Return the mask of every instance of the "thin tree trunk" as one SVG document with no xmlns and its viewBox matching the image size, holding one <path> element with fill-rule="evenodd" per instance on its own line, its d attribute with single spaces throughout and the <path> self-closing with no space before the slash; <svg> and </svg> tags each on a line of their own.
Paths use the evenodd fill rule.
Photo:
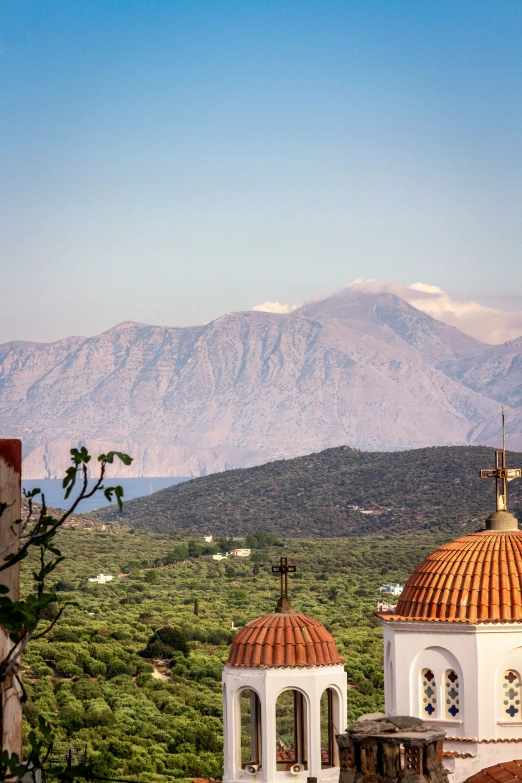
<svg viewBox="0 0 522 783">
<path fill-rule="evenodd" d="M 13 528 L 13 523 L 21 517 L 21 475 L 22 445 L 20 440 L 0 440 L 0 503 L 10 504 L 0 518 L 0 552 L 7 548 L 16 534 L 17 526 Z M 15 677 L 11 676 L 1 685 L 0 725 L 2 750 L 17 754 L 22 758 L 22 724 L 21 689 Z M 12 567 L 0 573 L 0 583 L 9 587 L 9 597 L 13 600 L 19 600 L 19 562 Z M 7 633 L 0 627 L 0 660 L 4 659 L 13 645 Z M 20 668 L 18 664 L 15 670 L 18 674 Z M 0 556 L 1 561 L 7 552 Z"/>
</svg>

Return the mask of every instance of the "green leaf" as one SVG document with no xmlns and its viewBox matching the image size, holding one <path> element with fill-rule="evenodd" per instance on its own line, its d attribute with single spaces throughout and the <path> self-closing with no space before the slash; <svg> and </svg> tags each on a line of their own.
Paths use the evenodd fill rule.
<svg viewBox="0 0 522 783">
<path fill-rule="evenodd" d="M 52 729 L 51 724 L 47 722 L 43 716 L 39 715 L 38 718 L 38 726 L 45 740 L 49 742 L 53 742 L 54 736 Z"/>
<path fill-rule="evenodd" d="M 119 485 L 114 487 L 108 487 L 104 490 L 104 494 L 106 498 L 109 502 L 112 502 L 112 496 L 114 495 L 118 504 L 119 510 L 121 511 L 123 507 L 122 499 L 124 494 L 123 488 Z"/>
<path fill-rule="evenodd" d="M 71 455 L 71 459 L 74 465 L 78 466 L 82 464 L 87 464 L 91 459 L 91 457 L 86 449 L 83 445 L 80 450 L 74 448 L 70 450 Z"/>
<path fill-rule="evenodd" d="M 122 501 L 124 493 L 123 488 L 119 485 L 115 487 L 115 495 L 118 503 L 119 511 L 121 512 L 123 507 L 123 503 Z"/>
<path fill-rule="evenodd" d="M 23 492 L 23 496 L 28 499 L 30 499 L 41 493 L 41 489 L 39 488 L 35 488 L 31 490 L 28 490 L 24 489 Z"/>
<path fill-rule="evenodd" d="M 123 464 L 127 466 L 131 464 L 133 460 L 128 454 L 122 452 L 112 451 L 107 454 L 102 454 L 98 457 L 98 461 L 102 463 L 106 463 L 111 464 L 114 462 L 114 458 L 117 457 L 121 460 Z"/>
<path fill-rule="evenodd" d="M 32 750 L 36 753 L 38 752 L 40 743 L 38 742 L 36 734 L 34 730 L 31 730 L 28 736 L 28 740 L 31 746 Z"/>
<path fill-rule="evenodd" d="M 21 764 L 18 754 L 14 753 L 10 755 L 7 750 L 3 750 L 1 758 L 2 766 L 10 772 L 10 777 L 22 777 L 27 771 L 25 765 Z"/>
<path fill-rule="evenodd" d="M 65 500 L 68 498 L 75 484 L 78 468 L 71 467 L 66 470 L 66 473 L 62 483 L 63 488 L 67 490 L 64 496 Z"/>
<path fill-rule="evenodd" d="M 39 582 L 43 582 L 46 576 L 53 571 L 54 571 L 57 566 L 63 559 L 63 556 L 53 561 L 49 561 L 41 570 L 37 572 L 33 571 L 32 574 L 35 581 Z"/>
<path fill-rule="evenodd" d="M 11 503 L 7 503 L 1 502 L 0 505 L 0 517 L 2 516 L 5 511 L 9 508 L 15 504 Z"/>
</svg>

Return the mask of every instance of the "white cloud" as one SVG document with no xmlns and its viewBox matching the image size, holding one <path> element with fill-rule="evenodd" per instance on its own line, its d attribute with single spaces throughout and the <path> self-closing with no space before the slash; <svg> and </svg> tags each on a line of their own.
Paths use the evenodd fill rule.
<svg viewBox="0 0 522 783">
<path fill-rule="evenodd" d="M 421 282 L 410 285 L 409 288 L 426 293 L 433 294 L 441 294 L 444 292 L 437 286 L 421 283 Z"/>
<path fill-rule="evenodd" d="M 277 302 L 264 302 L 253 307 L 252 310 L 256 311 L 260 311 L 274 313 L 286 314 L 290 313 L 297 308 L 297 305 L 284 304 Z"/>
<path fill-rule="evenodd" d="M 455 298 L 437 286 L 419 281 L 409 285 L 396 281 L 381 283 L 374 279 L 357 278 L 346 288 L 356 288 L 373 293 L 387 292 L 395 294 L 418 309 L 443 322 L 455 327 L 481 341 L 491 344 L 499 344 L 516 338 L 522 335 L 522 299 L 518 296 L 506 296 L 505 301 L 507 306 L 511 305 L 513 309 L 503 309 L 502 298 L 495 300 L 496 307 L 472 299 L 462 300 Z M 252 310 L 284 314 L 292 313 L 299 305 L 291 305 L 278 302 L 264 302 L 252 308 Z M 326 298 L 333 293 L 323 293 L 306 301 L 306 303 Z"/>
<path fill-rule="evenodd" d="M 407 301 L 413 306 L 437 319 L 455 327 L 481 341 L 492 344 L 498 344 L 522 336 L 522 310 L 506 310 L 499 307 L 490 307 L 474 300 L 460 301 L 436 286 L 420 282 L 408 285 L 399 282 L 381 283 L 375 280 L 358 279 L 348 285 L 374 293 L 385 292 L 393 293 Z"/>
</svg>

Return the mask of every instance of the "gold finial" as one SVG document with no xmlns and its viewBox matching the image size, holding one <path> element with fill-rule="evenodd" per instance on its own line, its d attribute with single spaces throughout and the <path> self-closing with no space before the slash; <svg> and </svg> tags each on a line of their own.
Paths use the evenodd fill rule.
<svg viewBox="0 0 522 783">
<path fill-rule="evenodd" d="M 489 517 L 488 522 L 488 529 L 516 529 L 518 526 L 515 518 L 507 512 L 507 482 L 517 478 L 522 477 L 522 469 L 518 468 L 507 468 L 505 441 L 505 420 L 504 409 L 502 406 L 502 449 L 495 450 L 495 469 L 480 469 L 480 478 L 495 478 L 496 482 L 496 512 Z M 502 516 L 497 517 L 498 513 Z"/>
<path fill-rule="evenodd" d="M 296 573 L 296 565 L 288 565 L 287 558 L 285 557 L 281 557 L 279 566 L 272 566 L 272 573 L 280 573 L 280 597 L 275 610 L 278 613 L 285 613 L 293 611 L 291 605 L 288 595 L 288 573 Z"/>
</svg>

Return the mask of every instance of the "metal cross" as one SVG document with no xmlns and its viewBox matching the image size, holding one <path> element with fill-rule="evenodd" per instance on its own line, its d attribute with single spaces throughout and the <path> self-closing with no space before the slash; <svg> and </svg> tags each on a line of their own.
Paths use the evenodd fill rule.
<svg viewBox="0 0 522 783">
<path fill-rule="evenodd" d="M 507 511 L 507 482 L 517 478 L 522 477 L 522 469 L 518 468 L 508 468 L 506 462 L 505 439 L 505 422 L 504 411 L 502 407 L 502 449 L 495 450 L 495 469 L 480 469 L 480 478 L 495 478 L 496 482 L 496 511 Z"/>
<path fill-rule="evenodd" d="M 280 557 L 280 566 L 272 566 L 272 573 L 280 573 L 280 583 L 281 599 L 285 599 L 288 600 L 288 573 L 296 573 L 296 565 L 288 565 L 287 558 L 285 557 Z"/>
</svg>

